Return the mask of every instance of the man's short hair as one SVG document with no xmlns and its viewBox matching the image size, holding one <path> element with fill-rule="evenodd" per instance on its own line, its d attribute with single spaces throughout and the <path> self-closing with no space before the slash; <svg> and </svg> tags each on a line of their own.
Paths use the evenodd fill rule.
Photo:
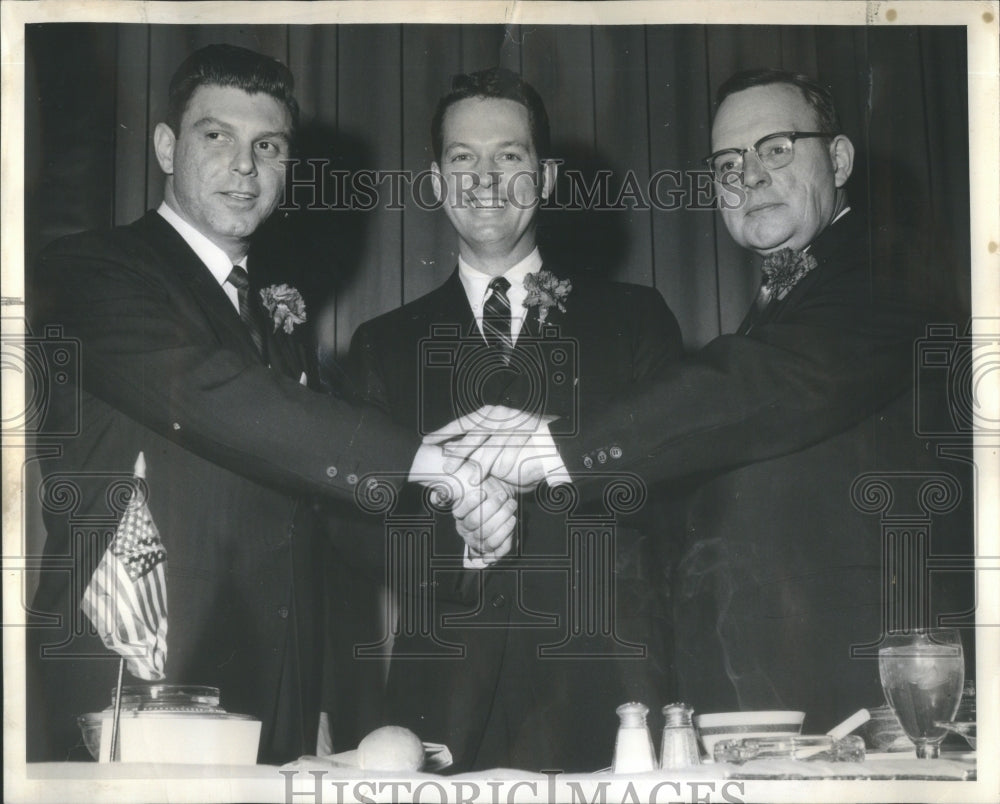
<svg viewBox="0 0 1000 804">
<path fill-rule="evenodd" d="M 524 106 L 528 113 L 529 126 L 534 147 L 540 159 L 548 157 L 550 148 L 550 131 L 548 117 L 542 100 L 534 88 L 515 73 L 504 68 L 498 67 L 467 74 L 458 74 L 453 77 L 451 91 L 440 99 L 432 119 L 431 128 L 432 145 L 435 160 L 440 164 L 443 148 L 443 121 L 448 108 L 459 101 L 470 98 L 505 99 L 514 101 Z"/>
<path fill-rule="evenodd" d="M 725 81 L 719 88 L 716 95 L 716 108 L 729 96 L 749 88 L 774 84 L 787 84 L 797 87 L 814 111 L 817 119 L 817 130 L 832 135 L 841 134 L 839 117 L 830 91 L 806 75 L 777 69 L 755 69 L 737 73 Z"/>
<path fill-rule="evenodd" d="M 283 104 L 290 114 L 293 129 L 298 125 L 299 109 L 294 93 L 294 79 L 289 69 L 279 61 L 252 50 L 227 44 L 212 44 L 197 50 L 178 67 L 170 82 L 166 122 L 175 133 L 179 135 L 180 123 L 191 97 L 199 87 L 209 85 L 238 88 L 249 94 L 265 93 Z"/>
</svg>

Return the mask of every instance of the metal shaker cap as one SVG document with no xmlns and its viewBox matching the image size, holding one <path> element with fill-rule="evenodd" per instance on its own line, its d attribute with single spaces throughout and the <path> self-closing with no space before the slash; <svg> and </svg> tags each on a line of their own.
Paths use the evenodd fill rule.
<svg viewBox="0 0 1000 804">
<path fill-rule="evenodd" d="M 669 704 L 663 707 L 662 712 L 665 718 L 665 727 L 687 727 L 692 725 L 692 720 L 693 708 L 684 703 L 679 702 Z"/>
</svg>

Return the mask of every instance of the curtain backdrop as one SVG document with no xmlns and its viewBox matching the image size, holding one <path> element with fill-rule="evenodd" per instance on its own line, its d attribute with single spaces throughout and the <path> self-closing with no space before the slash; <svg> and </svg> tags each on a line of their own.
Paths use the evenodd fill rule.
<svg viewBox="0 0 1000 804">
<path fill-rule="evenodd" d="M 946 27 L 371 25 L 318 26 L 45 24 L 27 28 L 26 239 L 28 259 L 56 235 L 131 221 L 162 198 L 162 178 L 149 145 L 153 128 L 163 116 L 169 76 L 184 57 L 209 42 L 231 42 L 268 53 L 288 63 L 296 77 L 303 124 L 298 156 L 312 161 L 296 167 L 290 199 L 262 234 L 259 255 L 283 263 L 314 300 L 321 349 L 342 355 L 358 323 L 427 292 L 446 278 L 456 264 L 456 239 L 442 212 L 417 204 L 407 184 L 395 200 L 388 180 L 348 202 L 330 171 L 412 171 L 415 175 L 430 165 L 429 122 L 437 98 L 449 89 L 451 75 L 499 64 L 522 72 L 545 99 L 552 124 L 554 156 L 563 159 L 557 201 L 571 202 L 587 189 L 611 208 L 547 209 L 542 214 L 541 241 L 560 262 L 658 288 L 680 321 L 689 348 L 736 327 L 755 288 L 755 275 L 712 212 L 700 158 L 708 152 L 712 99 L 717 86 L 737 69 L 768 66 L 806 72 L 833 88 L 847 133 L 860 151 L 849 191 L 852 205 L 868 208 L 879 230 L 905 225 L 948 258 L 948 284 L 967 302 L 969 290 L 968 132 L 965 30 Z"/>
</svg>

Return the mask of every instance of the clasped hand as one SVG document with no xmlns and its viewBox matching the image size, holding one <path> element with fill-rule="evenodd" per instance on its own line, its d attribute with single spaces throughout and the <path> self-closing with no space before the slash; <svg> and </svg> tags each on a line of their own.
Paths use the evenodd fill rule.
<svg viewBox="0 0 1000 804">
<path fill-rule="evenodd" d="M 449 496 L 458 531 L 469 548 L 471 557 L 491 565 L 513 549 L 516 530 L 516 492 L 532 489 L 545 478 L 543 459 L 547 452 L 539 446 L 537 437 L 541 429 L 548 438 L 546 425 L 552 419 L 501 406 L 485 406 L 426 436 L 415 461 L 412 478 Z"/>
</svg>

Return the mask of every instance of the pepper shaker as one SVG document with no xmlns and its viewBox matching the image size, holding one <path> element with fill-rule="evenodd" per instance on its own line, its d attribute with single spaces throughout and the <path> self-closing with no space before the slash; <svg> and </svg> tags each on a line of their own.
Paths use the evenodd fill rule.
<svg viewBox="0 0 1000 804">
<path fill-rule="evenodd" d="M 672 703 L 663 707 L 662 712 L 665 718 L 665 722 L 662 739 L 660 766 L 664 769 L 680 769 L 700 764 L 700 756 L 692 720 L 693 708 L 683 703 Z"/>
<path fill-rule="evenodd" d="M 620 774 L 649 772 L 657 768 L 652 741 L 647 722 L 648 707 L 637 702 L 624 703 L 615 710 L 621 720 L 616 740 L 613 767 L 613 773 Z"/>
</svg>

